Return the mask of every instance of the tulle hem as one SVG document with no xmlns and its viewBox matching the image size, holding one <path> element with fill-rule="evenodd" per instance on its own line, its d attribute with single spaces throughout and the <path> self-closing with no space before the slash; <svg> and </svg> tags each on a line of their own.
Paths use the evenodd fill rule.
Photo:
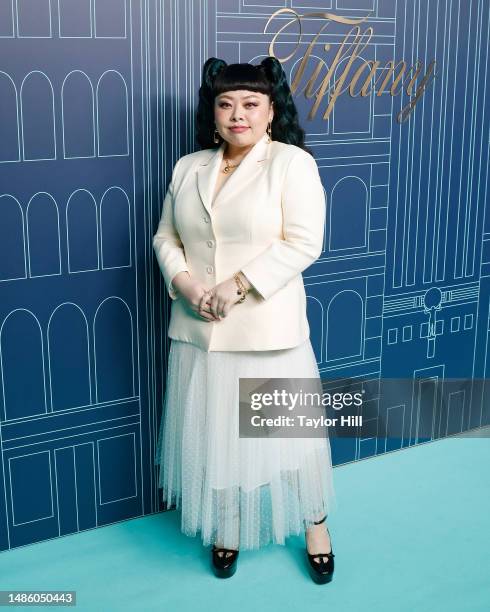
<svg viewBox="0 0 490 612">
<path fill-rule="evenodd" d="M 336 508 L 329 437 L 257 439 L 240 438 L 238 434 L 238 378 L 243 377 L 320 377 L 312 346 L 309 340 L 295 348 L 253 353 L 206 352 L 191 344 L 173 340 L 169 356 L 168 373 L 163 415 L 157 447 L 155 461 L 160 467 L 159 485 L 164 503 L 181 511 L 181 530 L 186 535 L 194 537 L 200 533 L 204 546 L 214 544 L 228 548 L 246 550 L 258 549 L 270 543 L 284 544 L 287 537 L 296 535 Z"/>
<path fill-rule="evenodd" d="M 253 550 L 271 544 L 286 545 L 286 538 L 299 535 L 315 521 L 335 510 L 337 505 L 334 489 L 321 466 L 329 463 L 325 454 L 316 450 L 308 454 L 307 461 L 308 468 L 280 471 L 275 480 L 248 491 L 237 485 L 223 489 L 207 489 L 203 496 L 205 501 L 198 504 L 191 502 L 186 505 L 182 503 L 185 498 L 181 490 L 170 490 L 167 483 L 162 486 L 162 498 L 168 507 L 174 506 L 181 514 L 181 529 L 184 534 L 191 537 L 200 536 L 205 547 L 214 544 L 232 549 Z M 300 492 L 302 479 L 315 478 L 315 473 L 317 480 L 313 488 L 318 494 L 313 501 L 310 495 L 303 499 Z M 311 470 L 314 463 L 319 469 Z"/>
</svg>

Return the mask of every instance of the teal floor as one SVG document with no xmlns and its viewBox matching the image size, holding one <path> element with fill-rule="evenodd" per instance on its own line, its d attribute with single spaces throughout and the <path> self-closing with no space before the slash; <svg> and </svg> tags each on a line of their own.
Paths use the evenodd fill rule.
<svg viewBox="0 0 490 612">
<path fill-rule="evenodd" d="M 317 586 L 310 579 L 304 564 L 304 536 L 288 538 L 286 546 L 271 545 L 259 551 L 242 551 L 236 575 L 227 580 L 216 579 L 209 569 L 209 548 L 203 548 L 198 538 L 189 538 L 179 531 L 179 511 L 162 513 L 0 553 L 0 589 L 59 589 L 76 590 L 78 603 L 75 609 L 86 611 L 178 611 L 199 610 L 273 612 L 298 607 L 303 611 L 408 612 L 476 612 L 490 610 L 490 539 L 489 518 L 490 496 L 490 438 L 453 437 L 334 468 L 338 508 L 328 519 L 335 557 L 336 568 L 333 583 Z"/>
</svg>

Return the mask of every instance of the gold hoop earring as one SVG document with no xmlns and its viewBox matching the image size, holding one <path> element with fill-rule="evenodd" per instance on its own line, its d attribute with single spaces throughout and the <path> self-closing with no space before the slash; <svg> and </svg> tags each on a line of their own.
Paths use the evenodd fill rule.
<svg viewBox="0 0 490 612">
<path fill-rule="evenodd" d="M 271 125 L 271 121 L 270 121 L 267 128 L 268 140 L 269 144 L 272 140 Z"/>
<path fill-rule="evenodd" d="M 216 128 L 214 131 L 214 143 L 219 143 L 219 137 L 218 139 L 219 133 Z"/>
</svg>

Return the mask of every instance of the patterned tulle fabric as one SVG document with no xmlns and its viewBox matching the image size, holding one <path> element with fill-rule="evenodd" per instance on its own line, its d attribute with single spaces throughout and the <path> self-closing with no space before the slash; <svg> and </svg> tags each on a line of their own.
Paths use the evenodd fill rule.
<svg viewBox="0 0 490 612">
<path fill-rule="evenodd" d="M 304 529 L 336 507 L 329 435 L 315 438 L 239 438 L 238 417 L 239 393 L 239 378 L 320 378 L 313 349 L 309 339 L 301 345 L 287 349 L 264 351 L 207 352 L 190 343 L 171 340 L 165 397 L 156 453 L 156 464 L 160 465 L 159 485 L 162 489 L 163 501 L 181 510 L 181 530 L 187 535 L 195 537 L 199 531 L 204 545 L 216 544 L 227 548 L 256 549 L 270 543 L 285 544 L 286 536 L 304 534 Z"/>
</svg>

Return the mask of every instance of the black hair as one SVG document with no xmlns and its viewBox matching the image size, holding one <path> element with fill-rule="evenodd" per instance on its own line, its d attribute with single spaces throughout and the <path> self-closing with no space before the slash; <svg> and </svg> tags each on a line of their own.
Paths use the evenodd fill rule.
<svg viewBox="0 0 490 612">
<path fill-rule="evenodd" d="M 227 91 L 242 89 L 258 92 L 269 96 L 274 108 L 274 114 L 271 126 L 271 139 L 295 145 L 313 155 L 304 143 L 305 132 L 299 125 L 298 114 L 287 79 L 281 64 L 274 56 L 268 56 L 258 65 L 247 63 L 226 64 L 223 60 L 212 57 L 205 62 L 202 73 L 202 81 L 199 91 L 199 99 L 196 116 L 196 138 L 201 149 L 216 148 L 224 141 L 218 133 L 219 143 L 214 142 L 215 131 L 214 108 L 214 102 L 216 96 Z"/>
</svg>

